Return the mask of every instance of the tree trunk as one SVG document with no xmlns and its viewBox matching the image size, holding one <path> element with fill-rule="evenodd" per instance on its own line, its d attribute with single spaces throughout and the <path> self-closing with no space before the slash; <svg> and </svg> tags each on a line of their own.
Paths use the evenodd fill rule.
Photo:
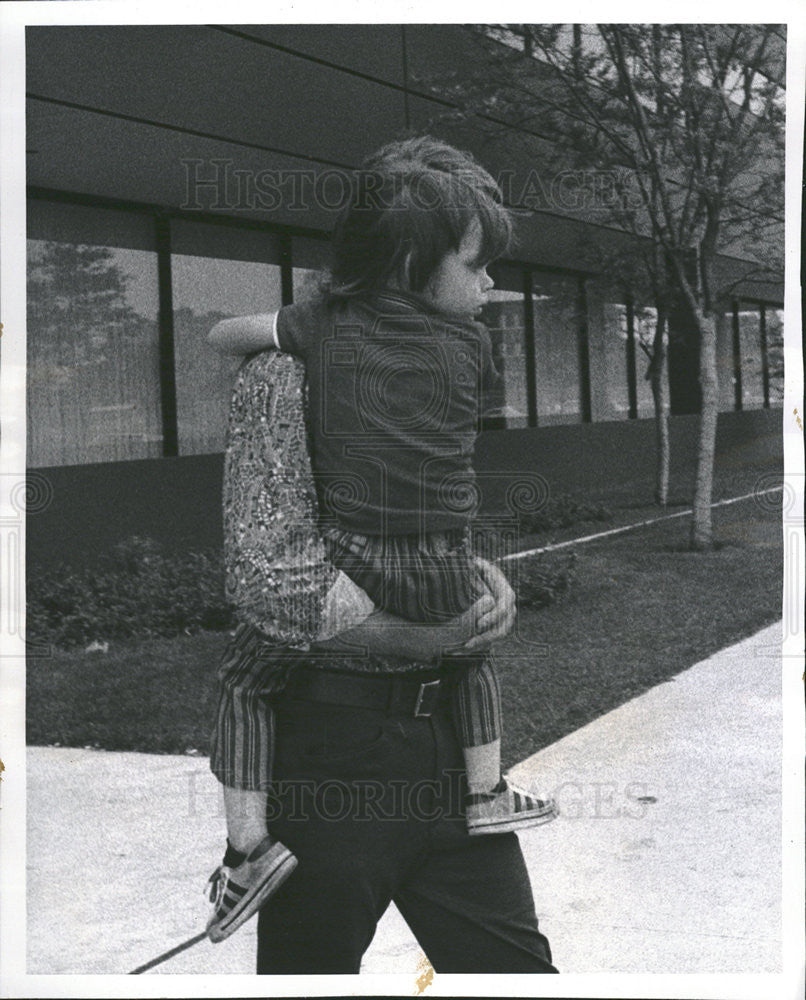
<svg viewBox="0 0 806 1000">
<path fill-rule="evenodd" d="M 711 509 L 717 414 L 716 333 L 716 318 L 697 309 L 696 319 L 699 332 L 700 346 L 699 376 L 701 392 L 701 412 L 696 475 L 690 543 L 693 550 L 705 550 L 713 547 L 712 516 Z"/>
<path fill-rule="evenodd" d="M 653 347 L 652 359 L 648 371 L 654 403 L 656 434 L 656 479 L 655 502 L 663 508 L 668 504 L 668 493 L 670 456 L 668 419 L 669 409 L 668 382 L 666 376 L 666 343 L 667 319 L 665 314 L 659 312 Z"/>
</svg>

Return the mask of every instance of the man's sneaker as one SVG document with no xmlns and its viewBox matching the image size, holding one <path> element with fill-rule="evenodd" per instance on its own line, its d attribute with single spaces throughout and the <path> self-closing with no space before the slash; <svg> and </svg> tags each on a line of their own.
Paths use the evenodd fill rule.
<svg viewBox="0 0 806 1000">
<path fill-rule="evenodd" d="M 212 874 L 208 882 L 210 900 L 214 905 L 214 911 L 207 925 L 207 935 L 212 942 L 217 943 L 229 936 L 254 914 L 285 881 L 291 875 L 297 864 L 297 859 L 287 847 L 267 834 L 263 839 L 240 864 L 233 868 L 222 865 Z"/>
<path fill-rule="evenodd" d="M 510 832 L 548 822 L 560 815 L 556 803 L 552 798 L 541 800 L 503 780 L 489 793 L 475 793 L 467 795 L 466 818 L 469 834 L 475 835 Z"/>
</svg>

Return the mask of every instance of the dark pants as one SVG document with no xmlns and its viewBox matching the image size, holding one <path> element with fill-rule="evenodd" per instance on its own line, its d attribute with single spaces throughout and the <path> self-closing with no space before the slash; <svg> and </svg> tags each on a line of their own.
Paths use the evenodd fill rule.
<svg viewBox="0 0 806 1000">
<path fill-rule="evenodd" d="M 284 699 L 277 704 L 277 798 L 269 803 L 269 829 L 298 856 L 298 869 L 259 914 L 257 971 L 261 974 L 357 973 L 383 911 L 394 901 L 436 971 L 457 973 L 554 973 L 548 941 L 539 931 L 527 870 L 515 834 L 468 836 L 461 813 L 464 785 L 462 754 L 446 704 L 428 719 L 386 714 L 376 710 Z"/>
</svg>

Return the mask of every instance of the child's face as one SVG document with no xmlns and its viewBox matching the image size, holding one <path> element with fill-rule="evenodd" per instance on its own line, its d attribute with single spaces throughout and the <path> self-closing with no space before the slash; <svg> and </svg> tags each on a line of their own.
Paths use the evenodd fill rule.
<svg viewBox="0 0 806 1000">
<path fill-rule="evenodd" d="M 433 273 L 423 294 L 426 299 L 437 311 L 465 318 L 472 318 L 478 315 L 488 299 L 488 294 L 495 284 L 486 271 L 487 265 L 478 265 L 476 261 L 480 251 L 481 241 L 481 227 L 477 224 L 468 229 L 457 250 L 449 251 L 442 259 Z"/>
</svg>

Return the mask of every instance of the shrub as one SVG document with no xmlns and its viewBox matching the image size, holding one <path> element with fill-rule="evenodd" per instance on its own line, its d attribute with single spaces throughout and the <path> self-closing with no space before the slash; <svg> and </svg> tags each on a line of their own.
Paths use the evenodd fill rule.
<svg viewBox="0 0 806 1000">
<path fill-rule="evenodd" d="M 553 603 L 570 591 L 576 581 L 576 554 L 572 552 L 564 552 L 560 554 L 545 554 L 525 557 L 519 560 L 504 561 L 500 565 L 515 591 L 519 608 L 541 608 Z"/>
<path fill-rule="evenodd" d="M 68 649 L 104 641 L 153 636 L 168 637 L 200 630 L 227 631 L 235 626 L 234 610 L 225 597 L 222 553 L 205 551 L 168 553 L 152 538 L 131 537 L 120 543 L 91 567 L 76 568 L 63 565 L 29 578 L 27 590 L 27 637 L 30 642 Z M 573 583 L 574 555 L 558 559 L 532 557 L 500 564 L 515 585 L 521 607 L 543 607 L 568 591 Z M 490 559 L 502 555 L 501 547 L 488 538 L 487 554 Z M 594 510 L 578 504 L 574 510 Z"/>
<path fill-rule="evenodd" d="M 68 648 L 83 645 L 94 640 L 122 639 L 137 636 L 171 636 L 200 629 L 223 630 L 234 626 L 232 610 L 225 600 L 221 554 L 207 552 L 167 553 L 152 539 L 133 537 L 118 544 L 93 566 L 79 569 L 65 566 L 28 578 L 27 634 L 28 640 Z"/>
<path fill-rule="evenodd" d="M 551 496 L 539 510 L 521 513 L 519 520 L 520 530 L 525 534 L 534 534 L 566 527 L 585 522 L 605 522 L 611 520 L 612 512 L 603 504 L 583 502 L 569 494 Z"/>
</svg>

